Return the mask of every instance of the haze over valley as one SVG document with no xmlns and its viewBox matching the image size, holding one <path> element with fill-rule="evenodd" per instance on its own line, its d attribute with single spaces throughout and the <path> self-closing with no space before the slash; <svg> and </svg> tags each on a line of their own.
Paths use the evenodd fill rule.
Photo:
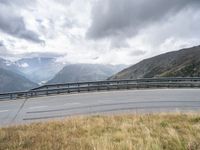
<svg viewBox="0 0 200 150">
<path fill-rule="evenodd" d="M 164 77 L 200 77 L 200 45 L 195 47 L 188 48 L 166 53 L 150 58 L 144 60 L 137 63 L 132 66 L 128 67 L 127 65 L 117 65 L 89 64 L 65 64 L 57 62 L 55 58 L 36 57 L 32 58 L 24 58 L 14 62 L 8 60 L 0 59 L 0 65 L 1 73 L 0 71 L 1 83 L 0 92 L 6 92 L 27 90 L 38 86 L 44 84 L 56 84 L 73 82 L 94 81 L 106 80 L 133 79 L 147 78 Z"/>
<path fill-rule="evenodd" d="M 94 81 L 105 80 L 109 77 L 125 68 L 127 65 L 114 65 L 92 64 L 64 64 L 56 61 L 56 58 L 34 57 L 32 58 L 24 58 L 14 62 L 4 59 L 0 59 L 0 66 L 1 72 L 0 70 L 1 83 L 0 92 L 6 92 L 19 91 L 28 90 L 43 84 L 58 83 L 76 82 L 87 81 Z"/>
</svg>

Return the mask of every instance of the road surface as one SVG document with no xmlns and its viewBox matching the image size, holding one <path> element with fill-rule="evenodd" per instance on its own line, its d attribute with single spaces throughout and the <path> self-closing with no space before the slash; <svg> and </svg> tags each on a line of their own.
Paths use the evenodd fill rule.
<svg viewBox="0 0 200 150">
<path fill-rule="evenodd" d="M 28 99 L 22 99 L 6 101 L 0 101 L 0 124 L 1 126 L 25 123 L 28 122 L 37 121 L 55 118 L 62 118 L 67 116 L 109 113 L 125 113 L 130 112 L 137 113 L 166 112 L 179 111 L 183 112 L 190 111 L 200 111 L 200 89 L 152 89 L 150 90 L 132 90 L 116 91 L 96 92 L 86 93 L 72 94 L 58 95 L 46 97 L 40 97 Z"/>
</svg>

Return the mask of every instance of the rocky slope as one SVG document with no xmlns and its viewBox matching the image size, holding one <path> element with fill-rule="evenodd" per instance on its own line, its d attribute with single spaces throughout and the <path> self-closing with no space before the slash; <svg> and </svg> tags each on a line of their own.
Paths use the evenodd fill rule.
<svg viewBox="0 0 200 150">
<path fill-rule="evenodd" d="M 200 46 L 195 46 L 197 47 L 188 48 L 177 51 L 170 52 L 163 54 L 147 59 L 144 60 L 130 67 L 125 69 L 109 78 L 110 80 L 117 79 L 131 79 L 142 78 L 163 77 L 200 77 Z"/>
</svg>

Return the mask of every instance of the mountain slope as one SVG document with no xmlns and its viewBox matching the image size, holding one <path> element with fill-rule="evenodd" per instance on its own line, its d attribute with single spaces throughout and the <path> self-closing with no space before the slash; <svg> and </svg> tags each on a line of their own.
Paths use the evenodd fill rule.
<svg viewBox="0 0 200 150">
<path fill-rule="evenodd" d="M 8 70 L 1 68 L 0 69 L 0 93 L 7 92 L 18 91 L 27 90 L 29 89 L 37 86 L 38 85 L 30 81 L 24 77 L 16 73 L 9 70 Z"/>
<path fill-rule="evenodd" d="M 189 77 L 200 76 L 200 46 L 184 49 L 178 51 L 170 52 L 163 54 L 147 59 L 144 60 L 128 68 L 123 70 L 115 75 L 109 78 L 109 79 L 113 80 L 114 79 L 132 79 L 141 78 L 162 77 Z"/>
<path fill-rule="evenodd" d="M 114 74 L 123 69 L 125 67 L 122 65 L 115 65 L 117 66 L 112 65 L 108 65 L 92 64 L 69 64 L 71 65 L 66 65 L 53 79 L 48 82 L 49 83 L 61 83 L 74 82 L 87 81 L 91 81 L 104 80 L 106 79 L 113 74 Z"/>
</svg>

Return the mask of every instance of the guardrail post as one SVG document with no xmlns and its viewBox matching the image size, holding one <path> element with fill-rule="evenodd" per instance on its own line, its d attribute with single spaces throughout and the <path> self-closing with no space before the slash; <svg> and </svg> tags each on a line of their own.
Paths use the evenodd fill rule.
<svg viewBox="0 0 200 150">
<path fill-rule="evenodd" d="M 109 86 L 109 82 L 107 82 L 107 90 L 110 90 Z"/>
<path fill-rule="evenodd" d="M 117 80 L 117 89 L 119 89 L 119 82 Z"/>
<path fill-rule="evenodd" d="M 47 92 L 46 90 L 46 95 L 48 95 L 48 85 L 46 88 Z"/>
<path fill-rule="evenodd" d="M 10 97 L 10 99 L 13 99 L 13 96 L 11 92 Z"/>
<path fill-rule="evenodd" d="M 97 85 L 97 91 L 101 90 L 99 88 L 99 86 L 100 86 L 98 82 Z"/>
<path fill-rule="evenodd" d="M 78 88 L 78 92 L 80 92 L 80 87 L 79 86 L 81 85 L 77 84 Z"/>
<path fill-rule="evenodd" d="M 59 89 L 59 85 L 57 85 L 57 94 L 60 94 Z"/>
<path fill-rule="evenodd" d="M 89 87 L 90 85 L 88 82 L 88 91 L 90 91 Z"/>
<path fill-rule="evenodd" d="M 191 84 L 190 83 L 190 87 L 193 88 L 195 86 Z"/>
<path fill-rule="evenodd" d="M 69 87 L 69 83 L 68 85 L 68 91 L 66 92 L 70 93 Z"/>
</svg>

